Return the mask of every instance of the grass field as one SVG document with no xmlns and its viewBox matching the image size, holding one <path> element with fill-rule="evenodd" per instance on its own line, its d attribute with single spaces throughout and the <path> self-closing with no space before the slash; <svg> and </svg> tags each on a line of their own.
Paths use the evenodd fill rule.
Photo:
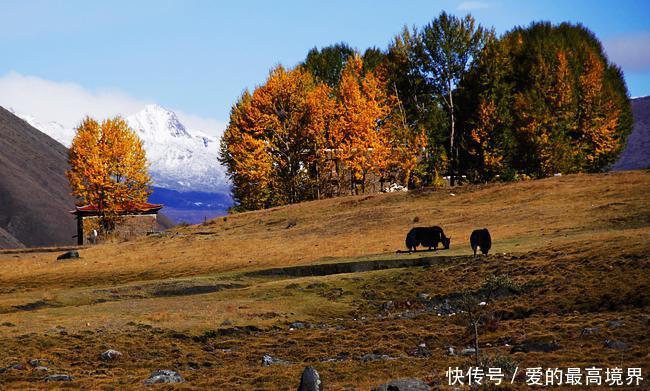
<svg viewBox="0 0 650 391">
<path fill-rule="evenodd" d="M 607 366 L 642 367 L 647 387 L 650 367 L 650 171 L 620 173 L 565 176 L 536 181 L 339 198 L 233 215 L 128 242 L 81 249 L 80 260 L 56 261 L 57 252 L 0 251 L 0 369 L 36 358 L 48 359 L 48 373 L 29 367 L 0 372 L 0 389 L 57 387 L 103 389 L 144 388 L 143 381 L 155 369 L 176 369 L 188 381 L 175 387 L 183 389 L 296 389 L 303 366 L 313 365 L 321 374 L 327 390 L 368 389 L 394 378 L 415 377 L 446 389 L 445 369 L 450 366 L 473 366 L 474 357 L 446 354 L 450 345 L 458 352 L 473 342 L 462 313 L 437 315 L 445 299 L 453 303 L 463 289 L 478 293 L 489 276 L 501 276 L 518 288 L 491 301 L 491 317 L 479 330 L 480 358 L 506 366 L 532 367 Z M 431 256 L 431 266 L 302 277 L 258 275 L 250 272 L 270 268 L 340 262 L 383 261 Z M 405 233 L 415 225 L 441 225 L 452 239 L 451 250 L 396 255 L 404 246 Z M 494 240 L 491 256 L 472 258 L 468 239 L 472 229 L 488 227 Z M 551 352 L 510 353 L 512 347 L 532 342 L 555 346 Z M 41 379 L 50 372 L 73 375 L 73 382 L 45 383 Z M 117 362 L 102 362 L 97 356 L 110 347 L 124 353 Z M 263 367 L 261 358 L 267 353 L 289 363 Z M 607 348 L 605 340 L 621 342 L 624 349 Z M 291 322 L 306 322 L 307 327 L 290 329 Z M 513 388 L 522 388 L 524 379 L 518 376 Z M 592 333 L 583 333 L 584 328 L 598 328 Z M 426 355 L 417 347 L 426 344 Z"/>
</svg>

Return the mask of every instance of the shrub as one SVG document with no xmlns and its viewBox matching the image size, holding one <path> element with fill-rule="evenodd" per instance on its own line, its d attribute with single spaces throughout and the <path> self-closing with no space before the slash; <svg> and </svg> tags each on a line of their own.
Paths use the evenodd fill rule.
<svg viewBox="0 0 650 391">
<path fill-rule="evenodd" d="M 504 374 L 509 375 L 514 374 L 515 370 L 519 365 L 517 362 L 510 357 L 497 354 L 497 355 L 491 357 L 489 356 L 482 356 L 480 366 L 484 368 L 501 368 Z"/>
</svg>

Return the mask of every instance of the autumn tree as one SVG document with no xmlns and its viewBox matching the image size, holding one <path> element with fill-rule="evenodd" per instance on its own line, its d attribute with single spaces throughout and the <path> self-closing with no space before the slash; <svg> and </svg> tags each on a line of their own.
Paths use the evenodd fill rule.
<svg viewBox="0 0 650 391">
<path fill-rule="evenodd" d="M 394 37 L 388 48 L 385 60 L 383 64 L 387 79 L 387 87 L 390 94 L 394 96 L 404 138 L 422 141 L 419 137 L 424 134 L 426 144 L 413 147 L 419 156 L 417 163 L 409 172 L 407 184 L 412 187 L 436 184 L 440 182 L 440 173 L 446 170 L 447 157 L 444 145 L 448 139 L 448 126 L 444 111 L 435 98 L 435 92 L 424 74 L 421 73 L 418 67 L 417 38 L 418 34 L 417 30 L 404 27 L 402 31 Z M 399 145 L 411 145 L 402 143 Z"/>
<path fill-rule="evenodd" d="M 222 139 L 221 161 L 225 164 L 233 184 L 233 193 L 235 200 L 242 209 L 257 209 L 318 198 L 320 177 L 317 152 L 324 147 L 325 138 L 324 131 L 331 115 L 330 92 L 327 85 L 315 81 L 311 74 L 300 67 L 292 70 L 279 66 L 272 70 L 265 84 L 255 89 L 252 94 L 245 93 L 232 110 L 229 125 Z"/>
<path fill-rule="evenodd" d="M 388 143 L 389 149 L 387 156 L 380 166 L 378 167 L 382 180 L 389 180 L 395 183 L 400 183 L 410 188 L 421 185 L 422 176 L 416 171 L 421 167 L 428 143 L 426 131 L 422 128 L 416 127 L 409 125 L 402 102 L 395 96 L 391 96 L 392 110 L 390 115 L 386 118 L 381 128 L 382 136 L 383 141 Z"/>
<path fill-rule="evenodd" d="M 269 203 L 272 181 L 273 162 L 267 148 L 263 133 L 255 128 L 252 113 L 252 95 L 246 90 L 231 109 L 230 121 L 221 141 L 220 162 L 227 168 L 227 172 L 231 181 L 233 198 L 236 204 L 236 208 L 243 210 L 254 210 L 266 207 Z"/>
<path fill-rule="evenodd" d="M 513 84 L 509 77 L 511 73 L 511 63 L 503 48 L 503 42 L 492 35 L 487 40 L 484 48 L 474 62 L 472 67 L 459 86 L 458 97 L 458 105 L 464 109 L 459 111 L 458 121 L 460 138 L 464 149 L 460 151 L 464 165 L 460 167 L 465 171 L 470 179 L 474 181 L 489 179 L 501 174 L 510 167 L 509 154 L 512 143 L 512 118 L 511 107 L 513 103 L 512 90 Z"/>
<path fill-rule="evenodd" d="M 69 151 L 69 169 L 67 174 L 73 193 L 82 203 L 94 206 L 99 210 L 102 228 L 107 231 L 112 230 L 120 210 L 126 210 L 146 201 L 150 192 L 149 188 L 151 181 L 148 173 L 146 156 L 141 141 L 122 118 L 117 117 L 99 122 L 87 116 L 76 129 L 76 133 Z"/>
<path fill-rule="evenodd" d="M 370 173 L 381 182 L 396 181 L 407 183 L 415 168 L 426 143 L 424 132 L 411 130 L 406 122 L 403 109 L 388 91 L 383 65 L 376 65 L 374 71 L 364 65 L 362 57 L 356 54 L 347 60 L 335 88 L 317 80 L 302 66 L 288 70 L 280 66 L 272 70 L 266 82 L 251 93 L 245 92 L 232 109 L 229 125 L 222 139 L 220 161 L 226 165 L 228 174 L 233 184 L 233 195 L 240 210 L 257 209 L 348 193 L 365 192 Z"/>
<path fill-rule="evenodd" d="M 335 152 L 336 158 L 350 171 L 350 188 L 353 193 L 364 192 L 368 173 L 373 172 L 379 175 L 389 167 L 387 163 L 390 152 L 390 142 L 389 133 L 382 130 L 382 124 L 391 112 L 391 102 L 386 90 L 385 82 L 373 72 L 363 73 L 363 61 L 359 55 L 354 55 L 347 63 L 343 71 L 337 91 L 337 104 L 336 113 L 329 132 L 328 143 Z"/>
<path fill-rule="evenodd" d="M 516 28 L 486 46 L 459 87 L 461 104 L 464 108 L 460 120 L 461 133 L 467 138 L 468 160 L 484 180 L 498 175 L 508 178 L 519 172 L 537 178 L 556 173 L 591 172 L 602 170 L 615 161 L 631 128 L 631 116 L 627 89 L 619 68 L 608 62 L 597 38 L 583 26 L 566 23 L 554 26 L 549 23 L 535 23 L 526 28 Z"/>
<path fill-rule="evenodd" d="M 451 185 L 453 186 L 459 162 L 458 157 L 456 123 L 456 106 L 454 100 L 455 89 L 463 77 L 468 71 L 473 60 L 480 52 L 485 44 L 487 37 L 493 33 L 476 24 L 475 20 L 470 15 L 460 18 L 443 12 L 434 20 L 425 26 L 419 33 L 417 39 L 418 62 L 420 71 L 427 79 L 448 113 L 450 130 L 449 135 L 449 148 Z"/>
<path fill-rule="evenodd" d="M 222 140 L 220 161 L 225 164 L 232 182 L 235 201 L 240 209 L 255 209 L 348 193 L 365 192 L 369 179 L 407 184 L 410 188 L 425 185 L 443 185 L 439 173 L 448 172 L 453 180 L 462 172 L 471 180 L 484 181 L 496 178 L 543 177 L 558 172 L 600 171 L 613 162 L 624 144 L 632 122 L 627 89 L 620 69 L 607 61 L 599 40 L 581 25 L 536 23 L 526 28 L 518 27 L 497 38 L 493 31 L 477 25 L 470 15 L 460 18 L 444 13 L 422 29 L 403 29 L 385 49 L 371 48 L 361 54 L 344 43 L 310 51 L 305 61 L 292 70 L 279 67 L 272 70 L 266 82 L 251 93 L 245 92 L 233 107 L 228 128 Z"/>
<path fill-rule="evenodd" d="M 624 145 L 624 134 L 619 133 L 619 124 L 622 111 L 626 109 L 622 97 L 615 94 L 612 86 L 605 83 L 606 62 L 596 54 L 593 50 L 589 50 L 584 61 L 584 70 L 578 78 L 578 91 L 580 95 L 579 110 L 580 114 L 577 121 L 577 129 L 579 141 L 578 149 L 582 155 L 582 163 L 579 167 L 586 171 L 596 171 L 609 164 L 613 163 Z"/>
</svg>

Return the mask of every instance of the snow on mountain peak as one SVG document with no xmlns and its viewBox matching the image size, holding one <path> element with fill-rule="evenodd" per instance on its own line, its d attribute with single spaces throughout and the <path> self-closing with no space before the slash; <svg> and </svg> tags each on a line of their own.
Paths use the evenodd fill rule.
<svg viewBox="0 0 650 391">
<path fill-rule="evenodd" d="M 75 129 L 68 129 L 58 122 L 52 121 L 45 123 L 41 122 L 32 116 L 16 112 L 11 106 L 8 110 L 13 114 L 25 121 L 31 126 L 41 131 L 65 146 L 69 148 L 74 137 L 75 133 Z"/>
<path fill-rule="evenodd" d="M 156 104 L 148 104 L 144 109 L 137 113 L 127 117 L 127 121 L 134 130 L 141 133 L 146 133 L 160 137 L 166 136 L 192 138 L 191 134 L 180 121 L 174 112 Z"/>
<path fill-rule="evenodd" d="M 156 104 L 149 104 L 141 111 L 126 117 L 126 121 L 141 139 L 150 165 L 149 170 L 155 186 L 180 191 L 197 191 L 223 193 L 229 192 L 229 186 L 223 166 L 218 162 L 219 146 L 219 139 L 202 132 L 188 129 L 184 126 L 174 112 Z M 60 124 L 54 122 L 42 123 L 28 115 L 14 113 L 34 127 L 68 147 L 70 146 L 75 134 L 75 129 L 67 129 Z"/>
</svg>

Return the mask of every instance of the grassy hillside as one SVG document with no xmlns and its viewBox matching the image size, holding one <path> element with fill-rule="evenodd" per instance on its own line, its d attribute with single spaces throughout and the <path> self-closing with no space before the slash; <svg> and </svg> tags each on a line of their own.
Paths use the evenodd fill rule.
<svg viewBox="0 0 650 391">
<path fill-rule="evenodd" d="M 56 141 L 33 127 L 4 108 L 0 107 L 0 248 L 30 246 L 63 245 L 75 243 L 76 226 L 73 216 L 68 212 L 74 208 L 74 200 L 71 195 L 65 172 L 68 167 L 67 158 L 67 149 Z"/>
<path fill-rule="evenodd" d="M 463 289 L 478 297 L 490 276 L 498 276 L 512 287 L 491 302 L 491 318 L 480 330 L 479 346 L 482 359 L 501 362 L 503 366 L 643 366 L 646 375 L 649 361 L 649 297 L 650 175 L 649 171 L 558 177 L 539 181 L 464 187 L 448 191 L 428 191 L 340 198 L 230 216 L 130 242 L 81 249 L 81 260 L 56 261 L 57 252 L 5 251 L 0 258 L 0 368 L 35 358 L 49 358 L 51 373 L 68 373 L 76 378 L 69 386 L 138 388 L 153 369 L 176 369 L 188 380 L 180 388 L 197 389 L 218 385 L 226 389 L 296 389 L 303 366 L 313 364 L 322 375 L 327 389 L 366 389 L 396 377 L 418 377 L 434 385 L 446 385 L 444 370 L 449 366 L 472 366 L 473 357 L 446 354 L 450 345 L 458 352 L 472 343 L 457 302 Z M 252 272 L 277 267 L 372 260 L 385 263 L 421 258 L 432 266 L 424 266 L 293 278 L 289 272 L 268 276 Z M 404 246 L 404 235 L 414 225 L 441 225 L 452 239 L 451 250 L 396 255 Z M 0 372 L 0 387 L 42 387 L 43 373 L 28 369 Z M 489 227 L 494 241 L 491 256 L 472 258 L 468 237 L 472 229 Z M 529 342 L 553 346 L 552 352 L 510 352 L 511 348 Z M 104 363 L 97 356 L 110 347 L 125 354 L 121 361 Z M 262 367 L 261 360 L 265 352 L 291 363 Z M 290 323 L 300 321 L 312 326 L 291 330 Z M 611 340 L 624 344 L 625 349 L 612 348 Z M 584 328 L 598 328 L 597 332 L 581 335 Z M 424 342 L 426 355 L 418 346 Z"/>
</svg>

